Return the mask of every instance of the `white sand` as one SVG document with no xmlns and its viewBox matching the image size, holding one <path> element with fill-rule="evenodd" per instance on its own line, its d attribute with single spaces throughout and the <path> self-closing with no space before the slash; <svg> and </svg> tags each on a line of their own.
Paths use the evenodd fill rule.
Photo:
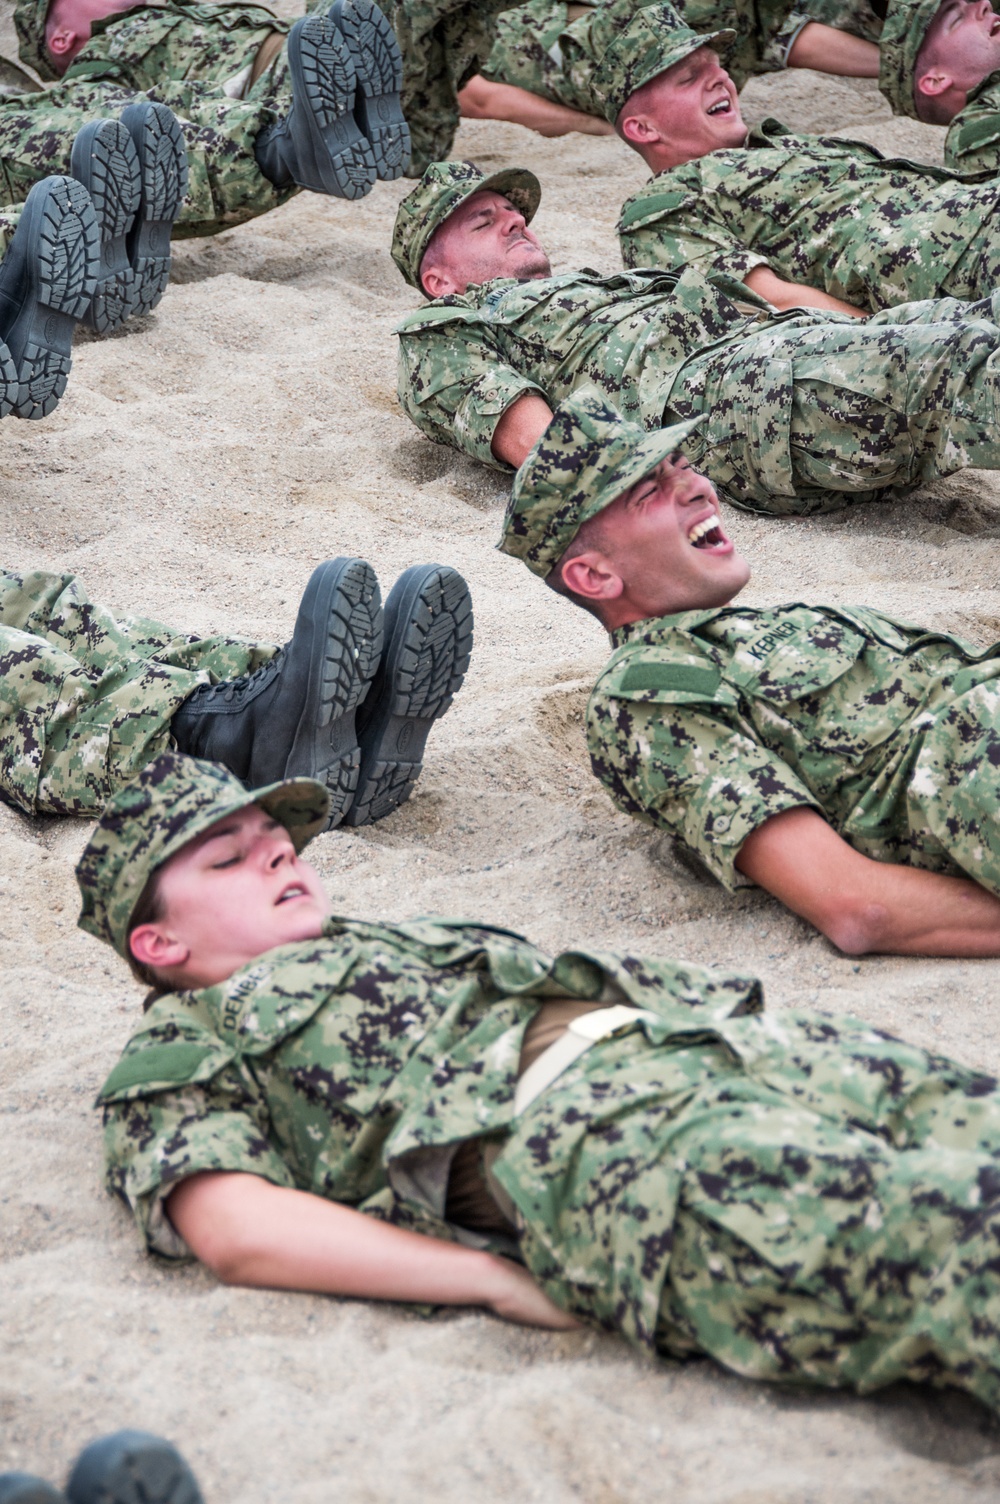
<svg viewBox="0 0 1000 1504">
<path fill-rule="evenodd" d="M 412 803 L 375 828 L 325 835 L 313 848 L 339 909 L 362 917 L 461 912 L 524 930 L 550 948 L 583 940 L 753 968 L 765 979 L 772 1008 L 799 1002 L 857 1014 L 983 1067 L 1000 1067 L 994 999 L 998 964 L 847 959 L 757 890 L 731 899 L 681 866 L 666 840 L 618 815 L 588 771 L 579 717 L 606 648 L 597 625 L 545 591 L 520 565 L 493 552 L 506 491 L 502 478 L 422 439 L 396 408 L 393 322 L 414 303 L 387 254 L 399 185 L 382 185 L 357 206 L 307 195 L 234 233 L 177 248 L 175 281 L 154 317 L 105 342 L 80 339 L 67 398 L 44 424 L 4 423 L 0 443 L 9 565 L 77 571 L 98 600 L 193 629 L 285 638 L 312 564 L 344 551 L 372 559 L 386 587 L 412 562 L 447 560 L 467 574 L 476 604 L 476 650 L 465 690 L 430 742 L 426 771 Z M 869 1400 L 754 1387 L 704 1362 L 646 1364 L 613 1339 L 522 1331 L 475 1312 L 426 1322 L 399 1308 L 225 1289 L 196 1267 L 166 1268 L 144 1256 L 126 1212 L 103 1193 L 96 1092 L 138 1017 L 138 993 L 117 958 L 77 931 L 73 866 L 89 830 L 83 822 L 26 818 L 0 807 L 0 934 L 4 942 L 0 1071 L 0 1467 L 26 1466 L 58 1480 L 86 1441 L 127 1423 L 165 1433 L 183 1445 L 213 1504 L 526 1500 L 690 1504 L 937 1504 L 1000 1499 L 1000 1427 L 967 1399 L 901 1388 Z M 987 639 L 1000 635 L 1000 494 L 993 478 L 978 473 L 937 485 L 906 501 L 822 520 L 778 523 L 727 515 L 756 570 L 753 602 L 801 597 L 862 602 Z M 488 167 L 522 161 L 540 173 L 547 193 L 536 224 L 560 267 L 616 268 L 615 211 L 645 174 L 616 140 L 542 141 L 514 127 L 465 126 L 458 149 Z M 770 112 L 801 128 L 855 128 L 882 146 L 934 158 L 941 133 L 889 119 L 875 88 L 794 73 L 752 85 L 744 96 L 755 118 Z"/>
</svg>

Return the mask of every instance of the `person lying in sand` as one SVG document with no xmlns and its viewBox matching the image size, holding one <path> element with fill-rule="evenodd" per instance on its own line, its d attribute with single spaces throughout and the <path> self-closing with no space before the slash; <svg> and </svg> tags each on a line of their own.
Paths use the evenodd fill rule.
<svg viewBox="0 0 1000 1504">
<path fill-rule="evenodd" d="M 592 613 L 611 635 L 612 655 L 594 687 L 586 717 L 591 765 L 619 808 L 669 833 L 730 891 L 748 880 L 766 889 L 848 953 L 1000 956 L 1000 839 L 996 819 L 1000 749 L 1000 643 L 982 651 L 944 632 L 924 629 L 866 608 L 792 603 L 758 610 L 735 603 L 751 571 L 724 531 L 714 488 L 684 457 L 696 423 L 648 433 L 622 419 L 595 388 L 583 388 L 565 401 L 517 475 L 499 548 L 522 560 L 560 594 Z"/>
<path fill-rule="evenodd" d="M 200 637 L 139 617 L 118 617 L 89 599 L 72 575 L 0 572 L 0 796 L 26 813 L 94 815 L 151 760 L 170 746 L 219 761 L 236 777 L 255 783 L 302 775 L 318 780 L 329 792 L 329 823 L 364 824 L 383 817 L 408 798 L 419 774 L 429 728 L 449 707 L 464 678 L 472 647 L 472 610 L 466 583 L 454 569 L 430 564 L 409 569 L 396 581 L 383 613 L 377 577 L 365 560 L 340 557 L 314 569 L 300 604 L 293 636 L 284 648 L 225 636 Z"/>
<path fill-rule="evenodd" d="M 68 171 L 72 142 L 83 120 L 154 101 L 171 108 L 178 118 L 187 159 L 187 191 L 173 231 L 177 237 L 211 235 L 275 208 L 303 188 L 352 200 L 368 194 L 378 176 L 394 178 L 402 172 L 409 139 L 396 102 L 398 59 L 391 33 L 378 12 L 387 45 L 379 50 L 354 48 L 338 25 L 327 16 L 308 16 L 295 23 L 287 37 L 280 68 L 271 69 L 247 99 L 230 98 L 221 84 L 164 78 L 140 92 L 117 79 L 112 60 L 88 72 L 80 58 L 68 77 L 52 88 L 0 102 L 0 195 L 12 203 L 22 200 L 38 177 L 55 170 Z M 362 132 L 355 115 L 365 119 L 365 100 L 375 120 L 370 137 Z M 157 6 L 142 15 L 160 14 Z"/>
<path fill-rule="evenodd" d="M 1000 464 L 996 425 L 996 352 L 1000 346 L 999 306 L 946 300 L 905 305 L 862 321 L 825 307 L 782 313 L 733 278 L 641 270 L 603 277 L 589 270 L 553 275 L 544 249 L 528 227 L 540 200 L 540 184 L 531 172 L 513 168 L 486 177 L 471 163 L 436 163 L 398 207 L 391 252 L 404 277 L 431 301 L 399 324 L 399 396 L 404 409 L 424 434 L 493 465 L 517 468 L 547 427 L 553 406 L 587 380 L 612 395 L 624 414 L 650 427 L 703 415 L 691 455 L 733 503 L 778 516 L 832 509 L 916 485 L 969 464 L 994 469 Z M 808 291 L 802 301 L 831 301 L 825 294 Z"/>
<path fill-rule="evenodd" d="M 741 280 L 779 309 L 800 306 L 813 288 L 867 312 L 911 301 L 949 296 L 970 300 L 989 297 L 1000 282 L 1000 252 L 992 226 L 1000 204 L 1000 160 L 993 174 L 971 182 L 938 168 L 884 158 L 876 148 L 857 142 L 792 133 L 771 119 L 747 133 L 734 85 L 715 52 L 664 5 L 643 9 L 620 35 L 601 75 L 607 112 L 620 136 L 642 157 L 655 176 L 624 204 L 618 227 L 623 260 L 628 268 L 661 268 L 680 274 L 689 266 Z"/>
<path fill-rule="evenodd" d="M 1000 1094 L 996 1080 L 905 1044 L 858 1020 L 793 1010 L 767 1015 L 756 979 L 692 964 L 578 947 L 551 958 L 514 933 L 451 919 L 392 924 L 331 917 L 317 874 L 300 853 L 326 819 L 326 791 L 302 779 L 251 792 L 215 766 L 165 753 L 111 801 L 78 863 L 82 925 L 136 965 L 157 990 L 102 1090 L 108 1187 L 130 1207 L 148 1249 L 170 1260 L 195 1256 L 226 1282 L 355 1297 L 484 1307 L 511 1320 L 557 1329 L 588 1321 L 646 1350 L 681 1357 L 703 1352 L 744 1376 L 869 1391 L 901 1378 L 962 1387 L 1000 1406 L 1000 1299 L 996 1268 Z"/>
<path fill-rule="evenodd" d="M 988 0 L 889 0 L 880 48 L 879 87 L 895 113 L 949 127 L 944 142 L 944 165 L 957 172 L 1000 171 L 1000 21 Z"/>
<path fill-rule="evenodd" d="M 600 95 L 595 91 L 595 76 L 624 13 L 637 9 L 633 0 L 602 0 L 598 3 L 569 4 L 564 0 L 529 0 L 497 17 L 497 38 L 487 64 L 458 94 L 463 116 L 514 121 L 549 137 L 579 131 L 590 134 L 611 134 Z M 678 8 L 686 23 L 700 34 L 733 28 L 726 62 L 739 90 L 750 76 L 788 67 L 808 67 L 825 73 L 876 78 L 879 64 L 877 41 L 882 23 L 865 0 L 852 5 L 833 0 L 807 0 L 803 7 L 786 0 L 776 4 L 752 0 L 683 0 Z"/>
<path fill-rule="evenodd" d="M 119 120 L 91 120 L 69 142 L 68 174 L 41 175 L 22 201 L 0 207 L 0 414 L 36 420 L 51 413 L 64 393 L 72 362 L 73 336 L 79 322 L 102 334 L 116 331 L 131 316 L 149 312 L 159 301 L 169 278 L 169 228 L 183 198 L 185 161 L 176 120 L 163 106 L 146 103 L 133 105 Z"/>
</svg>

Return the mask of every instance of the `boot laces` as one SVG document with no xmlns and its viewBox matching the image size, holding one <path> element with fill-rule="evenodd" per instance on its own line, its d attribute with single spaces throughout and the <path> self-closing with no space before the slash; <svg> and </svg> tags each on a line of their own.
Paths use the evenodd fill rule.
<svg viewBox="0 0 1000 1504">
<path fill-rule="evenodd" d="M 249 674 L 213 685 L 201 685 L 188 702 L 194 708 L 194 701 L 198 702 L 197 709 L 201 711 L 216 703 L 233 704 L 238 708 L 254 698 L 271 683 L 279 671 L 285 656 L 285 650 L 281 649 L 274 657 Z"/>
</svg>

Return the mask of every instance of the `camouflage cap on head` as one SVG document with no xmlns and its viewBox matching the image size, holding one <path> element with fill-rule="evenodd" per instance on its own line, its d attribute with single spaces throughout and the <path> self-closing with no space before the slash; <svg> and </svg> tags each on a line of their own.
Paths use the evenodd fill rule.
<svg viewBox="0 0 1000 1504">
<path fill-rule="evenodd" d="M 13 17 L 18 39 L 19 55 L 22 61 L 35 71 L 42 80 L 50 81 L 59 78 L 45 50 L 45 25 L 52 0 L 18 0 L 13 13 Z"/>
<path fill-rule="evenodd" d="M 879 44 L 880 60 L 878 85 L 894 114 L 919 119 L 915 103 L 914 85 L 917 60 L 927 29 L 940 7 L 942 0 L 889 0 Z"/>
<path fill-rule="evenodd" d="M 392 257 L 407 282 L 423 291 L 420 281 L 420 264 L 429 242 L 435 231 L 465 199 L 482 190 L 493 190 L 508 197 L 529 223 L 536 213 L 541 197 L 539 180 L 529 170 L 517 168 L 506 169 L 487 176 L 473 163 L 466 161 L 435 162 L 427 168 L 418 184 L 400 203 L 395 221 L 391 249 Z"/>
<path fill-rule="evenodd" d="M 702 420 L 696 418 L 650 432 L 622 418 L 595 386 L 580 387 L 557 407 L 551 422 L 517 472 L 498 549 L 523 560 L 534 574 L 547 577 L 582 526 L 677 450 Z"/>
<path fill-rule="evenodd" d="M 596 12 L 591 35 L 595 54 L 598 60 L 593 79 L 594 90 L 601 99 L 606 118 L 614 125 L 622 109 L 635 91 L 703 46 L 716 46 L 716 50 L 728 50 L 737 34 L 729 28 L 700 34 L 692 30 L 669 4 L 638 0 L 612 0 Z"/>
<path fill-rule="evenodd" d="M 236 777 L 220 765 L 169 752 L 154 759 L 137 778 L 111 798 L 76 867 L 76 876 L 83 902 L 78 927 L 109 943 L 126 959 L 129 921 L 150 875 L 181 848 L 218 821 L 256 803 L 286 827 L 298 852 L 325 827 L 330 800 L 322 784 L 307 778 L 290 779 L 248 791 Z"/>
</svg>

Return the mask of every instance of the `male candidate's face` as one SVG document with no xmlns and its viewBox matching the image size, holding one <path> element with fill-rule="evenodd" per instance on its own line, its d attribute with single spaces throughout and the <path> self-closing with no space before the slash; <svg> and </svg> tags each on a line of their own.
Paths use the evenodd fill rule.
<svg viewBox="0 0 1000 1504">
<path fill-rule="evenodd" d="M 727 603 L 743 588 L 750 576 L 749 567 L 728 538 L 720 521 L 718 497 L 711 483 L 677 453 L 599 513 L 595 538 L 597 548 L 621 583 L 621 594 L 604 603 L 611 611 L 611 626 L 691 609 L 706 609 Z"/>
<path fill-rule="evenodd" d="M 919 58 L 919 75 L 939 70 L 949 76 L 955 89 L 967 94 L 991 73 L 1000 69 L 1000 17 L 995 13 L 989 0 L 945 0 L 927 29 Z"/>
<path fill-rule="evenodd" d="M 315 869 L 299 858 L 287 830 L 256 804 L 218 822 L 185 846 L 162 866 L 156 880 L 162 919 L 133 931 L 133 954 L 141 930 L 158 930 L 169 948 L 157 958 L 137 957 L 187 986 L 206 986 L 223 980 L 255 958 L 280 945 L 318 937 L 329 904 Z"/>
<path fill-rule="evenodd" d="M 421 262 L 420 275 L 425 289 L 431 297 L 464 292 L 469 285 L 479 285 L 495 278 L 526 280 L 550 275 L 551 269 L 547 255 L 528 226 L 522 213 L 505 197 L 491 189 L 473 194 L 459 205 L 434 234 Z"/>
<path fill-rule="evenodd" d="M 722 148 L 743 146 L 748 129 L 742 117 L 736 87 L 711 48 L 702 47 L 652 80 L 634 95 L 623 111 L 622 124 L 629 115 L 648 121 L 661 137 L 661 150 L 676 166 Z"/>
</svg>

